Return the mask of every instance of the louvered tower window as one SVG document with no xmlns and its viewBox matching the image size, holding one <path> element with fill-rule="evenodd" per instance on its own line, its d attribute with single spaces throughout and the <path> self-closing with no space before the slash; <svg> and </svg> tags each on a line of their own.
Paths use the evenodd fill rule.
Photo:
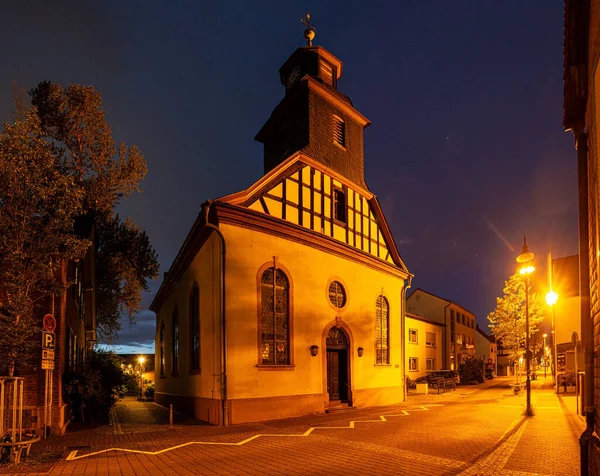
<svg viewBox="0 0 600 476">
<path fill-rule="evenodd" d="M 322 61 L 320 61 L 319 70 L 320 68 L 320 74 L 319 74 L 324 83 L 329 84 L 327 85 L 333 86 L 333 67 L 327 63 Z"/>
<path fill-rule="evenodd" d="M 376 364 L 389 364 L 389 316 L 389 306 L 385 296 L 378 296 L 376 303 Z"/>
<path fill-rule="evenodd" d="M 289 283 L 287 278 L 281 270 L 271 267 L 264 271 L 261 280 L 261 364 L 266 365 L 290 365 L 289 344 Z"/>
<path fill-rule="evenodd" d="M 333 118 L 333 138 L 334 142 L 343 147 L 346 147 L 345 140 L 345 123 L 343 119 L 339 117 L 334 115 Z"/>
</svg>

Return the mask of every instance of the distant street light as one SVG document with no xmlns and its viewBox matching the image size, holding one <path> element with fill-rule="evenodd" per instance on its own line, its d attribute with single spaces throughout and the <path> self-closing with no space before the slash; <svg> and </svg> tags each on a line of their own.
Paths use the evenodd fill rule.
<svg viewBox="0 0 600 476">
<path fill-rule="evenodd" d="M 557 347 L 556 342 L 555 319 L 555 310 L 554 306 L 558 299 L 558 294 L 551 289 L 546 295 L 546 300 L 547 304 L 551 307 L 552 311 L 552 332 L 551 330 L 553 341 L 553 374 L 555 385 L 555 393 L 558 393 L 557 372 Z"/>
<path fill-rule="evenodd" d="M 146 359 L 142 356 L 140 356 L 138 360 L 139 362 L 139 369 L 140 367 L 139 373 L 140 377 L 139 394 L 139 400 L 142 400 L 143 382 L 143 365 Z"/>
<path fill-rule="evenodd" d="M 526 367 L 526 415 L 531 417 L 531 393 L 530 370 L 530 361 L 531 359 L 529 341 L 529 276 L 535 269 L 532 265 L 528 264 L 534 259 L 534 253 L 529 252 L 526 240 L 526 236 L 524 236 L 524 243 L 522 248 L 522 252 L 516 259 L 517 262 L 522 265 L 519 271 L 525 278 L 525 311 L 526 341 L 525 345 Z"/>
</svg>

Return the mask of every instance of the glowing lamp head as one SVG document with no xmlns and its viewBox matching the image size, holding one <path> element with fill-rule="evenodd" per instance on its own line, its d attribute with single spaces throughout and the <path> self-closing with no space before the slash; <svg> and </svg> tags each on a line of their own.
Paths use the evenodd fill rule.
<svg viewBox="0 0 600 476">
<path fill-rule="evenodd" d="M 142 355 L 140 358 L 139 356 L 139 360 L 138 358 L 140 364 L 143 364 L 145 361 L 145 359 Z"/>
<path fill-rule="evenodd" d="M 548 305 L 552 306 L 556 303 L 558 298 L 558 294 L 553 291 L 549 291 L 546 295 L 546 301 Z"/>
<path fill-rule="evenodd" d="M 519 269 L 519 273 L 523 275 L 527 275 L 530 274 L 535 271 L 535 267 L 531 266 L 525 266 Z"/>
<path fill-rule="evenodd" d="M 534 254 L 528 250 L 528 247 L 526 241 L 526 236 L 524 236 L 524 243 L 522 249 L 522 253 L 515 260 L 519 263 L 526 263 L 534 259 Z"/>
</svg>

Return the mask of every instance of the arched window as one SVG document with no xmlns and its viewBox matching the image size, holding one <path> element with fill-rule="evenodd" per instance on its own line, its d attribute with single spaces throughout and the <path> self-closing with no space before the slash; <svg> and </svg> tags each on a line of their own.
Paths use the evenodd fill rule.
<svg viewBox="0 0 600 476">
<path fill-rule="evenodd" d="M 199 289 L 197 285 L 194 285 L 190 294 L 189 312 L 190 326 L 190 370 L 200 370 L 200 327 L 199 304 Z"/>
<path fill-rule="evenodd" d="M 162 324 L 160 330 L 160 375 L 161 377 L 165 376 L 165 333 L 164 324 Z"/>
<path fill-rule="evenodd" d="M 271 267 L 264 271 L 261 278 L 261 365 L 290 365 L 289 339 L 289 282 L 282 270 Z"/>
<path fill-rule="evenodd" d="M 384 296 L 378 296 L 376 303 L 376 335 L 375 339 L 376 353 L 376 364 L 389 364 L 389 307 L 388 302 Z"/>
<path fill-rule="evenodd" d="M 179 365 L 178 354 L 179 348 L 179 325 L 178 312 L 177 308 L 174 309 L 172 320 L 172 374 L 178 374 Z"/>
</svg>

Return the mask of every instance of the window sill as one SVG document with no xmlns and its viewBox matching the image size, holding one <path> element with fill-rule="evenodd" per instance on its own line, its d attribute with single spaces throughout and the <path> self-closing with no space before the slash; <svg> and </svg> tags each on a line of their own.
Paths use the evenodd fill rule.
<svg viewBox="0 0 600 476">
<path fill-rule="evenodd" d="M 347 147 L 342 145 L 338 142 L 336 140 L 332 140 L 333 144 L 339 148 L 344 151 L 347 151 Z"/>
<path fill-rule="evenodd" d="M 269 371 L 291 371 L 295 370 L 295 365 L 267 365 L 259 364 L 256 366 L 258 370 Z"/>
<path fill-rule="evenodd" d="M 373 365 L 376 367 L 390 367 L 393 365 L 389 363 L 377 364 L 377 363 Z"/>
<path fill-rule="evenodd" d="M 415 342 L 409 341 L 409 344 L 413 344 L 418 345 L 418 342 Z"/>
</svg>

